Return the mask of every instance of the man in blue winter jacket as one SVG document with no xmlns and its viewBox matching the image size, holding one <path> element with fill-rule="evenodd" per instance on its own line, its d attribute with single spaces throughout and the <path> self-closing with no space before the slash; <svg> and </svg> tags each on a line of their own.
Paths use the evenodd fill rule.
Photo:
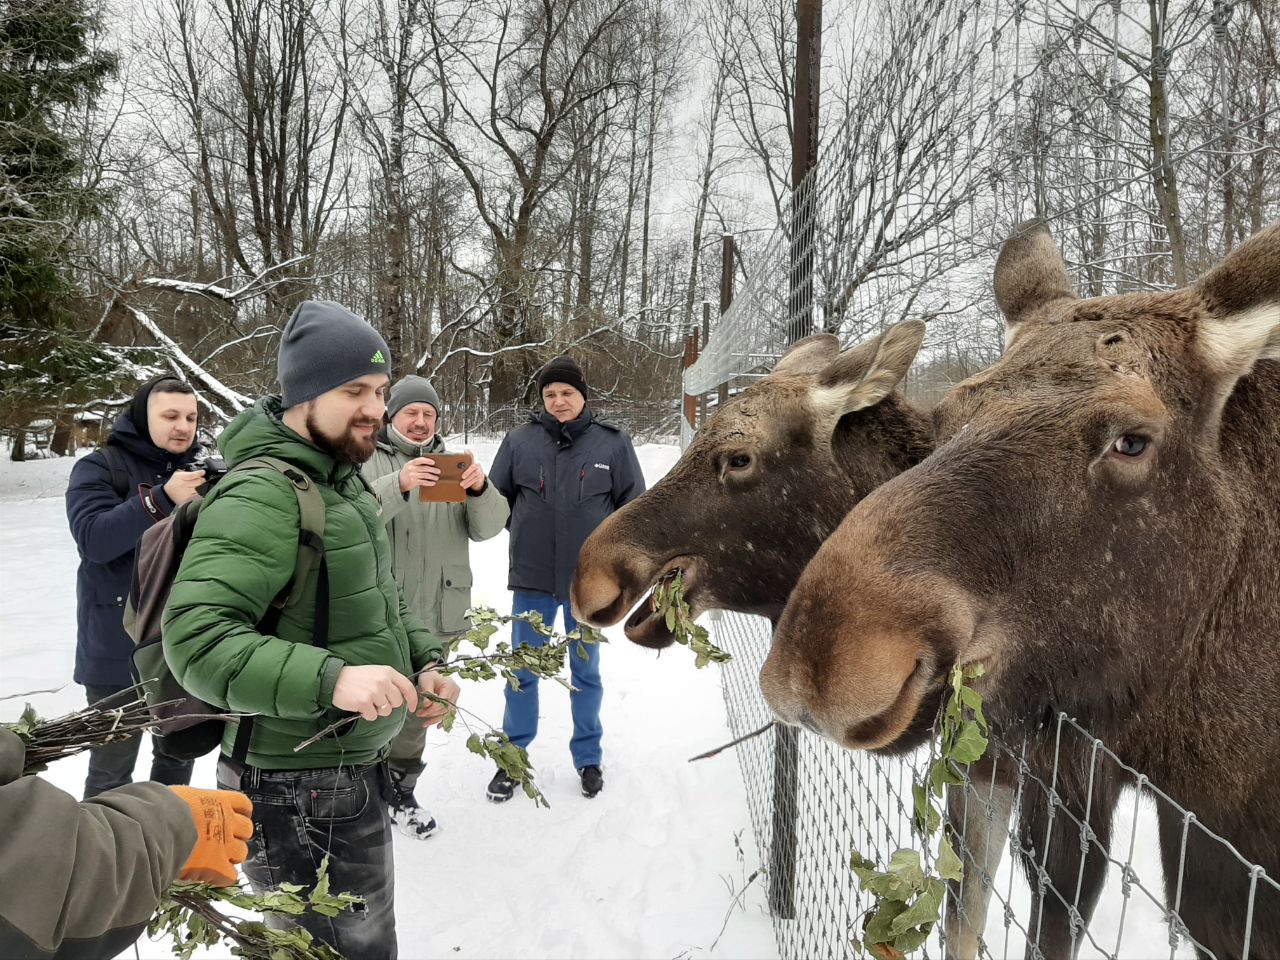
<svg viewBox="0 0 1280 960">
<path fill-rule="evenodd" d="M 129 590 L 136 546 L 143 532 L 193 496 L 204 481 L 204 471 L 190 468 L 202 450 L 196 441 L 197 403 L 191 386 L 166 374 L 144 382 L 116 422 L 105 446 L 79 460 L 72 469 L 65 501 L 70 528 L 81 558 L 77 575 L 77 640 L 74 681 L 83 685 L 91 705 L 132 685 L 129 660 L 134 644 L 123 627 L 124 604 Z M 91 749 L 84 795 L 86 799 L 131 782 L 140 742 L 134 737 Z M 171 785 L 189 784 L 193 763 L 174 760 L 155 752 L 149 780 Z"/>
<path fill-rule="evenodd" d="M 569 603 L 571 582 L 580 549 L 589 535 L 607 516 L 645 491 L 645 483 L 630 438 L 615 425 L 594 418 L 587 406 L 588 390 L 582 369 L 571 357 L 559 356 L 546 365 L 536 379 L 544 410 L 503 438 L 488 478 L 511 504 L 509 588 L 513 591 L 513 613 L 536 611 L 551 628 L 560 609 L 566 634 L 577 628 Z M 586 797 L 595 797 L 603 787 L 600 710 L 602 698 L 598 644 L 583 644 L 568 657 L 574 691 L 570 694 L 574 733 L 569 748 Z M 507 689 L 503 729 L 513 743 L 526 749 L 536 735 L 538 720 L 538 680 L 528 672 L 519 672 L 520 690 Z M 488 787 L 488 799 L 501 803 L 513 797 L 516 783 L 499 768 Z M 543 644 L 546 640 L 525 622 L 513 623 L 513 646 Z"/>
</svg>

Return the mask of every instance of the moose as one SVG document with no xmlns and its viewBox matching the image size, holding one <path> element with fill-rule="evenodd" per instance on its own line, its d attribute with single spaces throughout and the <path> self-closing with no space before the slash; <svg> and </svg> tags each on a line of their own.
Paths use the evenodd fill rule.
<svg viewBox="0 0 1280 960">
<path fill-rule="evenodd" d="M 617 623 L 653 585 L 678 567 L 683 571 L 685 597 L 694 616 L 713 608 L 762 615 L 776 622 L 802 569 L 855 503 L 880 484 L 922 460 L 933 449 L 930 420 L 895 391 L 923 342 L 925 324 L 911 320 L 890 328 L 875 339 L 841 353 L 835 336 L 821 333 L 797 342 L 778 362 L 771 373 L 720 408 L 668 474 L 643 495 L 609 517 L 583 545 L 570 593 L 575 610 L 585 622 L 603 626 Z M 668 647 L 675 639 L 651 603 L 643 603 L 627 621 L 623 632 L 635 643 L 654 648 Z"/>
<path fill-rule="evenodd" d="M 995 299 L 1006 320 L 1006 352 L 994 366 L 956 386 L 934 412 L 934 453 L 864 497 L 818 550 L 791 593 L 759 680 L 774 713 L 851 749 L 905 752 L 928 738 L 952 666 L 982 663 L 987 716 L 1004 734 L 1026 737 L 1028 764 L 1043 777 L 1054 763 L 1054 726 L 1045 720 L 1066 712 L 1268 875 L 1259 879 L 1225 845 L 1199 831 L 1184 832 L 1184 818 L 1169 806 L 1157 810 L 1165 886 L 1202 957 L 1280 957 L 1280 833 L 1280 396 L 1280 224 L 1247 240 L 1192 287 L 1079 300 L 1045 224 L 1023 224 L 1002 249 L 995 268 Z M 1107 845 L 1119 785 L 1104 777 L 1090 787 L 1084 746 L 1057 757 L 1059 799 Z M 1043 867 L 1058 890 L 1075 890 L 1081 854 L 1074 843 L 1050 843 Z M 1050 957 L 1071 957 L 1079 934 L 1063 927 L 1040 948 Z M 1084 859 L 1084 888 L 1100 889 L 1104 860 L 1092 854 Z"/>
<path fill-rule="evenodd" d="M 923 342 L 924 324 L 912 320 L 889 328 L 877 338 L 840 353 L 837 338 L 821 333 L 798 342 L 782 357 L 770 374 L 720 408 L 669 473 L 646 493 L 608 518 L 583 545 L 571 591 L 577 618 L 598 627 L 614 625 L 635 607 L 623 630 L 637 644 L 660 649 L 675 641 L 646 593 L 672 570 L 681 568 L 693 616 L 714 608 L 757 614 L 777 623 L 792 589 L 809 560 L 855 504 L 882 483 L 920 462 L 933 450 L 931 418 L 904 399 L 896 389 Z M 992 876 L 1001 857 L 1014 795 L 1013 783 L 998 770 L 995 777 L 974 777 L 984 783 L 983 804 L 965 803 L 962 794 L 950 797 L 951 819 L 966 837 L 967 854 L 983 873 Z M 975 956 L 991 890 L 975 880 L 953 893 L 947 916 L 948 956 L 961 959 Z M 1025 806 L 1022 833 L 1042 837 L 1048 811 Z M 1069 917 L 1050 914 L 1045 923 L 1070 931 Z M 1100 875 L 1086 892 L 1085 901 L 1092 903 L 1102 888 Z"/>
</svg>

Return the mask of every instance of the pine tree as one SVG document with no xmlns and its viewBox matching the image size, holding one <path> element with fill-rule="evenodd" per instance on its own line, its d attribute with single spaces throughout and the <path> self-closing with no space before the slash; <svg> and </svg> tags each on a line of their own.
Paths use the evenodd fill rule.
<svg viewBox="0 0 1280 960">
<path fill-rule="evenodd" d="M 105 196 L 100 190 L 81 185 L 79 148 L 67 135 L 67 112 L 90 104 L 116 68 L 116 56 L 89 47 L 97 25 L 85 0 L 6 0 L 0 19 L 0 307 L 20 321 L 47 319 L 51 302 L 67 291 L 66 261 L 75 224 L 98 209 Z"/>
<path fill-rule="evenodd" d="M 114 390 L 131 371 L 116 351 L 85 343 L 75 332 L 66 300 L 76 292 L 70 276 L 70 255 L 77 225 L 100 210 L 107 197 L 101 189 L 83 185 L 81 148 L 70 133 L 69 117 L 90 107 L 117 66 L 114 54 L 97 51 L 90 45 L 99 26 L 86 0 L 0 0 L 0 333 L 6 360 L 0 367 L 0 422 L 19 430 L 35 417 L 56 417 L 65 404 L 83 402 L 101 390 Z"/>
</svg>

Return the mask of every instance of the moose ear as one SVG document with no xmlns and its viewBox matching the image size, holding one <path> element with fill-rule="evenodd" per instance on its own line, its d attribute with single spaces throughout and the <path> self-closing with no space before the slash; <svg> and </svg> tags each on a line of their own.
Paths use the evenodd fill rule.
<svg viewBox="0 0 1280 960">
<path fill-rule="evenodd" d="M 1212 363 L 1227 376 L 1235 378 L 1247 375 L 1258 359 L 1280 359 L 1280 223 L 1253 236 L 1201 279 L 1197 285 L 1207 315 L 1198 324 L 1199 343 Z"/>
<path fill-rule="evenodd" d="M 793 344 L 779 360 L 773 369 L 772 373 L 813 375 L 818 373 L 828 366 L 839 351 L 839 341 L 834 335 L 823 333 L 806 337 Z"/>
<path fill-rule="evenodd" d="M 921 320 L 903 321 L 890 327 L 873 340 L 844 352 L 821 373 L 810 395 L 815 407 L 821 415 L 837 420 L 845 414 L 877 404 L 893 391 L 902 380 L 920 348 L 925 334 L 925 325 Z"/>
<path fill-rule="evenodd" d="M 1035 321 L 1043 308 L 1055 302 L 1075 298 L 1066 265 L 1043 220 L 1034 219 L 1018 224 L 1002 248 L 995 265 L 994 288 L 996 301 L 1006 320 L 1005 344 L 1007 349 L 1027 323 Z"/>
</svg>

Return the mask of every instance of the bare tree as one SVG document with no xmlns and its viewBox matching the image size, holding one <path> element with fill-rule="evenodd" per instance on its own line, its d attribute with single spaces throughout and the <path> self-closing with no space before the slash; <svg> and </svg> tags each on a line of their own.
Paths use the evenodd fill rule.
<svg viewBox="0 0 1280 960">
<path fill-rule="evenodd" d="M 549 197 L 562 186 L 572 167 L 558 147 L 571 119 L 583 114 L 600 116 L 615 108 L 625 95 L 617 80 L 605 69 L 593 69 L 615 34 L 629 34 L 635 0 L 472 0 L 461 3 L 440 2 L 429 10 L 427 20 L 435 55 L 433 89 L 417 101 L 417 114 L 428 136 L 440 147 L 465 180 L 491 242 L 498 298 L 494 332 L 500 346 L 537 340 L 544 321 L 535 310 L 537 277 L 530 274 L 530 258 L 538 244 L 538 226 Z M 504 402 L 524 394 L 532 361 L 522 350 L 494 356 L 490 397 Z"/>
<path fill-rule="evenodd" d="M 321 0 L 159 0 L 150 48 L 157 58 L 157 82 L 146 94 L 175 108 L 177 123 L 168 123 L 169 112 L 151 108 L 155 131 L 169 155 L 180 162 L 200 191 L 219 241 L 229 262 L 248 276 L 301 256 L 312 257 L 349 187 L 349 163 L 343 151 L 350 101 L 344 65 L 327 60 L 323 38 L 340 34 L 341 24 Z M 274 286 L 268 298 L 273 312 L 285 312 L 307 293 L 304 280 Z"/>
</svg>

